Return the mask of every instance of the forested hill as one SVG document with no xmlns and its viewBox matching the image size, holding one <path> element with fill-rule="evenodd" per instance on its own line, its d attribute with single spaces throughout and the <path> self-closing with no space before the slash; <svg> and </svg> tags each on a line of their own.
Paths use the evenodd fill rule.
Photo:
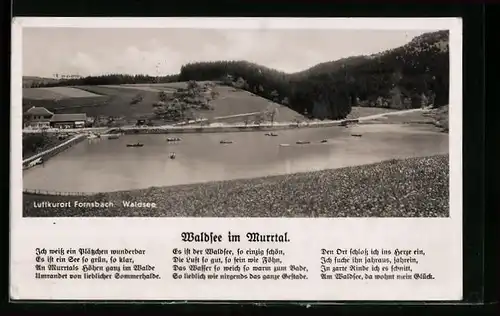
<svg viewBox="0 0 500 316">
<path fill-rule="evenodd" d="M 246 61 L 221 61 L 192 63 L 182 66 L 178 75 L 165 77 L 113 75 L 98 77 L 90 77 L 47 84 L 43 86 L 163 82 L 200 80 L 219 80 L 225 84 L 250 91 L 258 95 L 286 105 L 301 113 L 307 113 L 315 117 L 336 119 L 345 117 L 354 105 L 402 108 L 419 107 L 424 103 L 440 106 L 448 104 L 449 76 L 449 31 L 439 31 L 424 34 L 413 39 L 406 45 L 370 56 L 356 56 L 334 61 L 321 63 L 303 71 L 290 74 Z"/>
<path fill-rule="evenodd" d="M 370 56 L 357 56 L 319 64 L 301 72 L 289 74 L 245 61 L 229 61 L 203 62 L 184 65 L 180 70 L 179 81 L 224 79 L 234 81 L 237 87 L 246 89 L 261 96 L 284 104 L 301 113 L 305 111 L 315 117 L 344 118 L 350 111 L 351 106 L 356 105 L 403 108 L 420 107 L 423 99 L 437 106 L 448 105 L 449 57 L 448 45 L 449 39 L 449 31 L 438 31 L 440 32 L 427 33 L 415 38 L 407 45 Z"/>
</svg>

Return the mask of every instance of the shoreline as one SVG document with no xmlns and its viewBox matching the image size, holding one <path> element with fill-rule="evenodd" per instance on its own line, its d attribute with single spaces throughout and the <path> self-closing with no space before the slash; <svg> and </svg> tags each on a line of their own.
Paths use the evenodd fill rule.
<svg viewBox="0 0 500 316">
<path fill-rule="evenodd" d="M 358 124 L 387 117 L 399 116 L 412 113 L 425 113 L 429 111 L 425 109 L 420 108 L 416 109 L 402 110 L 381 113 L 357 118 L 336 120 L 313 121 L 297 123 L 295 122 L 280 122 L 257 124 L 248 124 L 238 123 L 234 124 L 214 123 L 220 125 L 212 125 L 198 126 L 194 121 L 186 125 L 179 126 L 174 125 L 152 126 L 133 126 L 109 127 L 84 128 L 80 129 L 48 129 L 44 131 L 47 133 L 57 133 L 61 132 L 68 133 L 92 133 L 96 132 L 109 133 L 116 132 L 145 133 L 151 132 L 164 133 L 202 133 L 225 132 L 242 132 L 261 131 L 280 130 L 302 128 L 316 128 L 323 127 L 342 126 L 346 124 Z M 23 133 L 39 133 L 42 131 L 36 130 L 29 130 L 25 129 Z"/>
<path fill-rule="evenodd" d="M 373 115 L 355 118 L 332 121 L 315 121 L 298 123 L 284 122 L 280 122 L 260 124 L 226 124 L 211 126 L 199 126 L 193 125 L 173 126 L 169 125 L 163 126 L 154 126 L 150 127 L 140 126 L 106 127 L 75 129 L 67 129 L 27 130 L 23 130 L 23 134 L 36 134 L 44 132 L 52 134 L 65 133 L 69 133 L 76 134 L 69 140 L 31 156 L 24 158 L 22 164 L 23 170 L 31 168 L 29 163 L 41 157 L 45 160 L 72 146 L 76 142 L 82 141 L 87 136 L 95 133 L 104 134 L 170 134 L 197 133 L 224 133 L 247 132 L 257 132 L 287 130 L 295 129 L 331 127 L 354 125 L 377 124 L 430 124 L 437 125 L 425 118 L 425 114 L 430 110 L 422 109 L 411 109 L 391 112 L 386 112 Z M 423 116 L 421 119 L 415 121 L 411 119 L 407 121 L 390 120 L 390 118 L 400 117 L 404 118 L 404 114 L 410 114 L 417 113 Z"/>
<path fill-rule="evenodd" d="M 448 192 L 449 188 L 449 159 L 447 154 L 424 157 L 390 160 L 372 164 L 284 175 L 191 184 L 94 194 L 87 196 L 64 196 L 23 193 L 23 216 L 34 217 L 58 216 L 107 217 L 114 216 L 157 217 L 340 217 L 447 217 L 449 210 Z M 74 201 L 83 203 L 98 202 L 96 207 L 47 207 L 36 208 L 35 202 L 51 202 L 58 203 Z M 141 203 L 150 207 L 137 206 Z M 130 206 L 123 205 L 124 201 Z"/>
<path fill-rule="evenodd" d="M 58 154 L 59 153 L 64 151 L 76 144 L 82 141 L 87 137 L 83 134 L 78 134 L 68 140 L 61 143 L 55 146 L 45 150 L 36 154 L 23 159 L 22 164 L 23 170 L 30 169 L 36 165 L 30 165 L 30 163 L 40 158 L 45 161 Z"/>
</svg>

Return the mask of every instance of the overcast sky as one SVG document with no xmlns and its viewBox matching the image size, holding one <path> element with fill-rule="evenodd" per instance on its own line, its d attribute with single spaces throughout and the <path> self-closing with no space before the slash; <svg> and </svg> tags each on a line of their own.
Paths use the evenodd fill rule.
<svg viewBox="0 0 500 316">
<path fill-rule="evenodd" d="M 23 75 L 50 77 L 57 73 L 61 75 L 97 75 L 107 73 L 116 73 L 161 75 L 178 73 L 182 64 L 197 61 L 232 60 L 246 60 L 287 72 L 300 71 L 319 63 L 356 55 L 368 55 L 403 45 L 416 36 L 429 31 L 340 30 L 232 30 L 210 29 L 124 29 L 70 28 L 23 28 Z"/>
</svg>

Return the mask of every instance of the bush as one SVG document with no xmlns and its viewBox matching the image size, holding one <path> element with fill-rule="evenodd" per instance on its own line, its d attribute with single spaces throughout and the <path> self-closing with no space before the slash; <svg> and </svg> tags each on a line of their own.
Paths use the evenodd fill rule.
<svg viewBox="0 0 500 316">
<path fill-rule="evenodd" d="M 36 154 L 56 145 L 65 139 L 59 139 L 56 135 L 52 135 L 43 133 L 38 133 L 36 134 L 31 134 L 23 135 L 22 142 L 23 154 L 23 158 Z"/>
<path fill-rule="evenodd" d="M 169 96 L 168 95 L 165 91 L 160 91 L 159 93 L 159 97 L 160 101 L 164 101 L 163 102 L 167 101 Z"/>
<path fill-rule="evenodd" d="M 233 83 L 233 86 L 239 89 L 248 89 L 248 84 L 243 78 L 239 77 L 237 81 Z"/>
<path fill-rule="evenodd" d="M 219 96 L 219 92 L 215 91 L 216 90 L 211 90 L 210 95 L 212 99 L 213 100 L 214 100 Z"/>
<path fill-rule="evenodd" d="M 199 90 L 200 88 L 199 84 L 195 81 L 194 80 L 190 80 L 188 83 L 187 88 L 189 90 Z"/>
</svg>

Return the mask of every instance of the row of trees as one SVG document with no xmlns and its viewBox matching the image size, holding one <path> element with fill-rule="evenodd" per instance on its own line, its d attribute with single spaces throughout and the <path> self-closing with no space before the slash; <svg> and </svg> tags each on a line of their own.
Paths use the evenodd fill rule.
<svg viewBox="0 0 500 316">
<path fill-rule="evenodd" d="M 30 84 L 30 88 L 45 87 L 68 86 L 98 85 L 108 85 L 131 84 L 163 83 L 177 82 L 179 77 L 177 74 L 173 75 L 163 76 L 135 75 L 117 74 L 106 74 L 108 75 L 92 76 L 70 79 L 66 79 L 47 81 L 39 80 L 41 81 L 33 80 Z"/>
<path fill-rule="evenodd" d="M 394 94 L 398 93 L 404 99 L 411 99 L 412 107 L 420 106 L 422 98 L 432 97 L 434 106 L 448 105 L 449 77 L 449 31 L 440 31 L 425 34 L 415 38 L 409 43 L 401 47 L 370 56 L 356 56 L 335 61 L 322 63 L 303 71 L 290 74 L 246 61 L 221 61 L 192 63 L 182 66 L 178 75 L 165 77 L 131 76 L 119 75 L 84 78 L 60 82 L 69 85 L 139 83 L 152 82 L 194 81 L 217 80 L 224 84 L 247 90 L 260 96 L 287 106 L 300 113 L 308 113 L 313 117 L 337 119 L 344 117 L 351 112 L 351 107 L 362 103 L 377 106 L 381 102 L 375 102 L 380 98 L 388 100 L 395 99 Z M 396 106 L 392 101 L 385 101 L 391 106 Z"/>
</svg>

